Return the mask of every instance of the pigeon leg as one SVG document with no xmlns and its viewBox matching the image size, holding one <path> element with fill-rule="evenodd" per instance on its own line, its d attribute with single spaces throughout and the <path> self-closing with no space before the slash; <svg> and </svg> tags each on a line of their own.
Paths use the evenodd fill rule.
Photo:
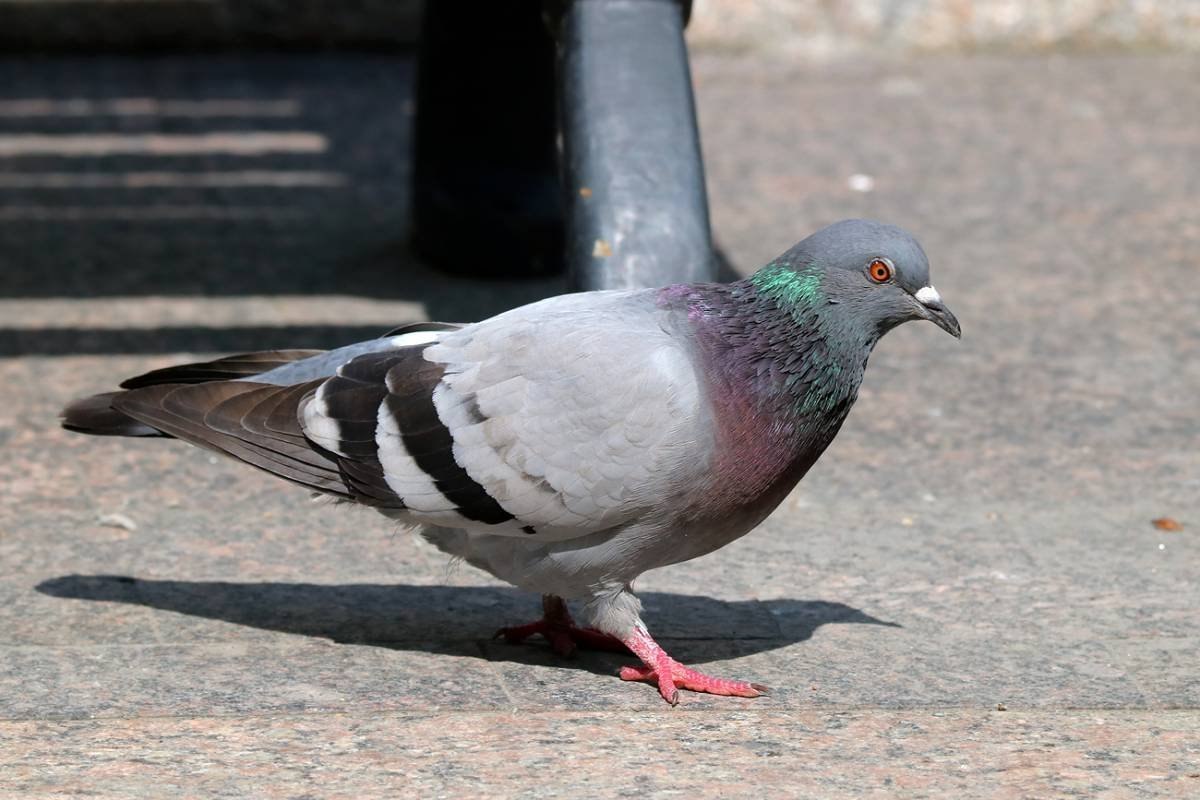
<svg viewBox="0 0 1200 800">
<path fill-rule="evenodd" d="M 760 684 L 716 678 L 686 667 L 668 655 L 653 639 L 645 629 L 638 627 L 633 634 L 624 640 L 624 645 L 643 661 L 644 666 L 628 666 L 621 669 L 620 678 L 629 681 L 652 681 L 656 683 L 663 698 L 672 705 L 678 704 L 678 688 L 711 694 L 752 698 L 767 693 L 769 688 Z"/>
<path fill-rule="evenodd" d="M 517 644 L 535 634 L 539 634 L 549 641 L 554 652 L 561 656 L 572 657 L 579 647 L 596 650 L 605 650 L 624 653 L 628 651 L 626 645 L 617 638 L 593 629 L 577 627 L 565 603 L 559 596 L 543 595 L 543 619 L 525 625 L 501 628 L 494 638 L 503 638 L 510 643 Z"/>
</svg>

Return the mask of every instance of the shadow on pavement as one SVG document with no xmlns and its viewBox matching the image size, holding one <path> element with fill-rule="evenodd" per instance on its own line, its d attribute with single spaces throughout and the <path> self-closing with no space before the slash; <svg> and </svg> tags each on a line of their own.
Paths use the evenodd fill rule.
<svg viewBox="0 0 1200 800">
<path fill-rule="evenodd" d="M 0 56 L 0 299 L 88 301 L 99 298 L 186 298 L 350 296 L 383 301 L 418 301 L 432 320 L 473 321 L 565 290 L 563 277 L 528 278 L 487 262 L 463 266 L 469 278 L 436 272 L 409 251 L 415 59 L 409 54 L 303 53 L 69 57 L 45 59 Z M 116 328 L 70 328 L 48 320 L 46 327 L 0 327 L 0 356 L 254 350 L 278 346 L 332 346 L 378 335 L 378 330 L 357 331 L 353 319 L 327 330 L 270 331 L 140 327 L 134 318 Z"/>
<path fill-rule="evenodd" d="M 390 328 L 418 320 L 397 318 L 389 325 L 328 324 L 149 327 L 62 327 L 0 328 L 0 357 L 27 356 L 187 353 L 228 353 L 297 348 L 328 349 L 381 336 Z M 472 322 L 567 290 L 565 276 L 515 281 L 479 281 L 443 275 L 415 263 L 408 268 L 420 288 L 413 293 L 422 301 L 430 319 L 446 322 Z M 729 282 L 740 277 L 719 246 L 715 251 L 718 267 L 718 281 Z M 379 269 L 379 275 L 393 275 L 394 269 Z M 0 278 L 0 296 L 4 296 L 2 282 Z"/>
<path fill-rule="evenodd" d="M 422 272 L 405 249 L 410 199 L 414 60 L 410 55 L 278 54 L 34 59 L 0 57 L 0 158 L 0 297 L 204 296 L 349 294 L 377 298 L 410 298 L 422 294 Z"/>
<path fill-rule="evenodd" d="M 516 276 L 497 261 L 463 265 L 463 276 L 437 272 L 408 249 L 412 181 L 415 59 L 410 54 L 278 53 L 31 58 L 0 56 L 0 299 L 88 301 L 99 298 L 190 298 L 343 296 L 421 303 L 429 320 L 470 322 L 567 290 L 565 276 Z M 274 347 L 330 347 L 379 335 L 352 324 L 290 328 L 142 327 L 132 318 L 112 326 L 71 328 L 47 319 L 47 326 L 0 327 L 0 356 L 129 353 L 251 351 Z M 721 280 L 736 276 L 718 251 Z"/>
<path fill-rule="evenodd" d="M 52 597 L 133 604 L 272 631 L 329 639 L 337 643 L 374 645 L 393 649 L 462 653 L 462 641 L 491 636 L 500 626 L 528 622 L 541 612 L 533 595 L 511 588 L 363 584 L 325 585 L 294 583 L 246 583 L 143 580 L 127 576 L 71 575 L 42 581 L 35 590 Z M 900 627 L 838 602 L 782 600 L 728 602 L 702 596 L 649 592 L 640 594 L 651 629 L 665 641 L 685 642 L 674 648 L 698 664 L 732 655 L 725 643 L 735 643 L 738 656 L 767 651 L 809 639 L 820 625 L 850 623 Z M 481 658 L 527 663 L 544 663 L 547 649 L 499 645 L 481 650 Z M 579 668 L 608 672 L 607 666 L 587 659 L 575 660 Z"/>
</svg>

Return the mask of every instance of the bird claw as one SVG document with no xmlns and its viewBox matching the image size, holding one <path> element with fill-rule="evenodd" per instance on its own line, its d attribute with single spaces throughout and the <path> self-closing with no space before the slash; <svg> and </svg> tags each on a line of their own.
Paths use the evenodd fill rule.
<svg viewBox="0 0 1200 800">
<path fill-rule="evenodd" d="M 687 667 L 674 660 L 641 628 L 624 640 L 594 629 L 577 627 L 563 600 L 557 596 L 547 595 L 543 597 L 544 618 L 531 623 L 498 629 L 494 637 L 517 645 L 534 635 L 540 635 L 547 640 L 555 653 L 563 657 L 573 657 L 580 648 L 633 653 L 643 660 L 643 665 L 622 667 L 620 674 L 621 680 L 654 682 L 664 700 L 673 705 L 679 703 L 679 689 L 718 695 L 751 698 L 767 694 L 769 689 L 761 684 L 717 678 Z"/>
<path fill-rule="evenodd" d="M 671 705 L 678 704 L 678 689 L 725 696 L 752 698 L 770 693 L 769 688 L 761 684 L 713 677 L 682 665 L 667 656 L 658 667 L 640 666 L 627 666 L 622 668 L 619 675 L 622 680 L 655 682 L 659 689 L 660 695 Z M 659 678 L 659 668 L 671 677 L 665 682 Z"/>
<path fill-rule="evenodd" d="M 761 684 L 717 678 L 682 665 L 666 653 L 642 627 L 625 640 L 625 645 L 643 661 L 643 665 L 623 667 L 619 674 L 621 680 L 655 682 L 661 695 L 671 706 L 679 702 L 679 689 L 725 696 L 752 698 L 767 694 L 770 689 Z"/>
<path fill-rule="evenodd" d="M 594 629 L 577 627 L 571 617 L 563 601 L 556 597 L 544 599 L 544 618 L 524 625 L 501 628 L 495 633 L 494 639 L 503 639 L 512 644 L 520 644 L 533 635 L 540 635 L 547 640 L 556 654 L 566 658 L 574 657 L 579 648 L 627 653 L 629 649 L 618 639 Z"/>
<path fill-rule="evenodd" d="M 577 645 L 573 639 L 569 628 L 563 628 L 543 620 L 524 625 L 501 628 L 493 638 L 506 640 L 510 644 L 520 644 L 533 635 L 540 635 L 550 643 L 552 649 L 557 655 L 568 658 L 573 657 L 577 650 Z"/>
</svg>

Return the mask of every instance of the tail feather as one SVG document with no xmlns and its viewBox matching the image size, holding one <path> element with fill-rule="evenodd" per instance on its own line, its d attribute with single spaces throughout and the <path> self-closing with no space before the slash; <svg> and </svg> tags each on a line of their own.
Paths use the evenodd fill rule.
<svg viewBox="0 0 1200 800">
<path fill-rule="evenodd" d="M 342 362 L 327 358 L 300 363 L 326 351 L 306 350 L 280 350 L 236 355 L 205 362 L 165 367 L 121 382 L 122 390 L 92 396 L 70 403 L 61 413 L 63 428 L 85 434 L 176 438 L 228 456 L 310 489 L 375 505 L 403 508 L 402 502 L 387 485 L 378 464 L 361 464 L 330 451 L 306 435 L 298 413 L 319 385 L 329 381 Z M 395 347 L 394 341 L 381 341 L 378 348 L 352 346 L 331 352 L 353 362 L 356 355 L 367 357 L 374 364 L 380 351 Z M 393 337 L 459 327 L 442 323 L 420 323 L 395 329 Z M 368 426 L 359 436 L 374 445 L 377 401 L 364 419 Z"/>
<path fill-rule="evenodd" d="M 300 403 L 323 379 L 284 386 L 247 381 L 260 373 L 316 355 L 323 351 L 289 350 L 245 354 L 199 363 L 167 367 L 132 378 L 121 384 L 124 390 L 95 395 L 72 402 L 60 413 L 64 429 L 95 435 L 177 438 L 231 457 L 308 488 L 346 498 L 350 496 L 336 458 L 306 439 L 296 414 Z"/>
<path fill-rule="evenodd" d="M 323 350 L 307 350 L 295 349 L 257 352 L 224 357 L 212 361 L 172 366 L 151 371 L 124 381 L 119 386 L 124 389 L 134 389 L 163 384 L 191 384 L 252 377 L 293 362 L 321 354 Z"/>
<path fill-rule="evenodd" d="M 193 384 L 249 378 L 284 365 L 320 354 L 321 350 L 292 349 L 249 353 L 230 356 L 209 361 L 172 366 L 151 371 L 128 379 L 120 384 L 122 389 L 129 390 L 168 384 Z M 116 402 L 126 392 L 108 392 L 76 400 L 64 408 L 60 414 L 61 424 L 65 429 L 84 434 L 103 436 L 148 437 L 174 438 L 171 434 L 157 429 L 145 422 L 136 420 L 116 407 Z"/>
<path fill-rule="evenodd" d="M 70 431 L 99 436 L 149 437 L 171 437 L 165 433 L 136 420 L 113 407 L 113 400 L 126 392 L 109 392 L 79 399 L 66 406 L 60 414 L 62 427 Z"/>
<path fill-rule="evenodd" d="M 295 413 L 298 402 L 320 381 L 300 386 L 283 387 L 239 381 L 222 381 L 197 385 L 179 384 L 156 385 L 121 393 L 113 402 L 117 411 L 182 440 L 229 456 L 282 478 L 318 491 L 346 498 L 350 496 L 335 458 L 315 448 L 304 437 Z M 287 430 L 263 434 L 264 420 L 282 406 L 288 409 L 292 422 Z"/>
</svg>

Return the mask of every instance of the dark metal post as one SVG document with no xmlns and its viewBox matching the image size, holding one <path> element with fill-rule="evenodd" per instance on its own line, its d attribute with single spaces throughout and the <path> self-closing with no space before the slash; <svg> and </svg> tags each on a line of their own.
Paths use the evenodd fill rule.
<svg viewBox="0 0 1200 800">
<path fill-rule="evenodd" d="M 553 17 L 558 47 L 558 91 L 563 153 L 562 167 L 567 206 L 567 259 L 573 289 L 633 288 L 715 279 L 703 168 L 686 45 L 683 34 L 689 4 L 676 0 L 566 0 L 557 4 Z"/>
</svg>

